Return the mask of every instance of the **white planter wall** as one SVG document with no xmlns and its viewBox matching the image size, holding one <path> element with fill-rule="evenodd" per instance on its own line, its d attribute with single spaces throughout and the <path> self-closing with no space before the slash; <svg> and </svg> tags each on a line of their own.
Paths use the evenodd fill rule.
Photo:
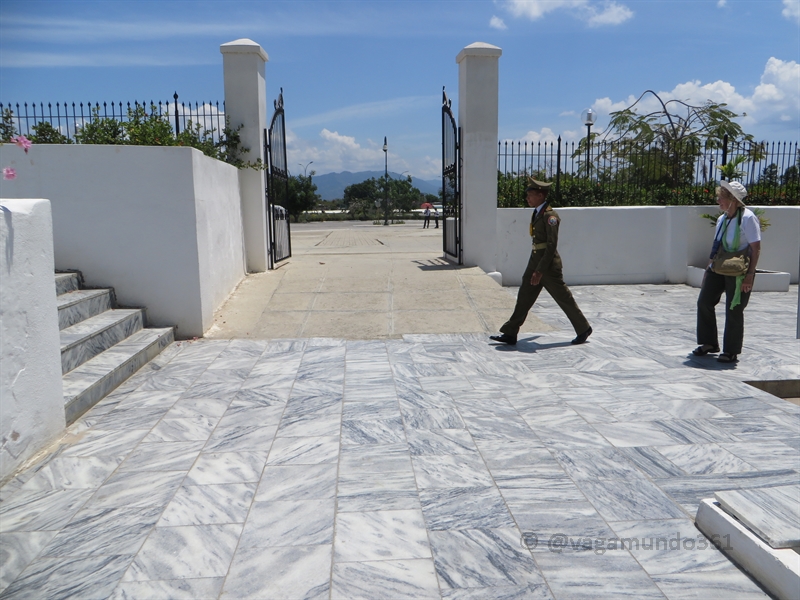
<svg viewBox="0 0 800 600">
<path fill-rule="evenodd" d="M 0 183 L 0 198 L 46 197 L 52 204 L 55 268 L 60 270 L 81 269 L 88 287 L 114 287 L 118 301 L 122 306 L 145 307 L 150 326 L 177 326 L 176 336 L 182 338 L 201 336 L 212 325 L 213 313 L 245 275 L 238 169 L 213 159 L 192 148 L 82 145 L 34 145 L 27 155 L 13 145 L 0 146 L 0 165 L 16 168 L 18 178 Z"/>
<path fill-rule="evenodd" d="M 699 216 L 704 213 L 714 214 L 718 212 L 715 206 L 667 207 L 556 208 L 561 220 L 558 249 L 563 260 L 565 281 L 569 284 L 685 283 L 687 274 L 686 265 L 704 265 L 707 260 L 713 239 L 713 230 L 708 221 Z M 772 225 L 763 233 L 761 258 L 758 265 L 760 269 L 790 272 L 792 283 L 797 283 L 800 266 L 800 207 L 764 207 Z M 532 210 L 521 209 L 499 209 L 497 219 L 498 271 L 502 272 L 503 285 L 519 285 L 530 254 L 529 224 Z"/>
<path fill-rule="evenodd" d="M 0 333 L 0 481 L 9 476 L 28 459 L 52 442 L 65 428 L 65 417 L 62 387 L 60 347 L 54 273 L 51 209 L 48 200 L 0 200 Z"/>
</svg>

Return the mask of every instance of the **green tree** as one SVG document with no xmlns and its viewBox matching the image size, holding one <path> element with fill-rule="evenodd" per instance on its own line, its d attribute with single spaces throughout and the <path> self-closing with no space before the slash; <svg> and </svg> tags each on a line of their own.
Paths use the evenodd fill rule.
<svg viewBox="0 0 800 600">
<path fill-rule="evenodd" d="M 159 115 L 155 105 L 151 105 L 149 114 L 143 106 L 138 105 L 128 109 L 128 120 L 123 125 L 129 145 L 158 146 L 171 146 L 177 143 L 167 115 Z"/>
<path fill-rule="evenodd" d="M 72 141 L 55 128 L 52 124 L 46 121 L 42 121 L 32 125 L 32 134 L 29 138 L 32 143 L 37 144 L 71 144 Z"/>
<path fill-rule="evenodd" d="M 92 109 L 92 117 L 79 128 L 75 135 L 75 140 L 81 144 L 95 144 L 120 145 L 126 143 L 125 132 L 121 122 L 116 119 L 100 116 L 100 108 L 97 106 Z"/>
<path fill-rule="evenodd" d="M 374 177 L 361 182 L 347 186 L 344 190 L 342 201 L 345 209 L 355 218 L 359 218 L 359 213 L 363 218 L 367 218 L 374 210 L 374 204 L 376 200 L 383 201 L 383 189 L 379 187 L 379 182 Z"/>
<path fill-rule="evenodd" d="M 14 112 L 10 109 L 6 108 L 3 111 L 0 121 L 0 143 L 11 142 L 9 141 L 18 134 L 14 123 Z"/>
<path fill-rule="evenodd" d="M 400 179 L 389 178 L 388 185 L 388 195 L 393 208 L 401 212 L 409 212 L 420 205 L 422 202 L 422 194 L 419 189 L 413 186 L 411 177 L 407 176 L 406 178 Z"/>
<path fill-rule="evenodd" d="M 288 184 L 289 189 L 284 206 L 297 223 L 300 213 L 313 209 L 321 198 L 316 192 L 318 187 L 311 181 L 316 172 L 312 170 L 308 176 L 300 175 L 290 177 Z"/>
<path fill-rule="evenodd" d="M 779 181 L 778 174 L 778 166 L 776 163 L 772 163 L 766 166 L 763 171 L 759 178 L 758 183 L 769 186 L 777 186 Z"/>
</svg>

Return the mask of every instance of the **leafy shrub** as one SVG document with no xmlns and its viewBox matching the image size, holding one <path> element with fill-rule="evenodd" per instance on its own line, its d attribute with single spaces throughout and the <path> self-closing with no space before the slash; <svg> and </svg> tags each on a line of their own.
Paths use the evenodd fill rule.
<svg viewBox="0 0 800 600">
<path fill-rule="evenodd" d="M 32 126 L 32 135 L 29 136 L 30 141 L 35 144 L 71 144 L 72 142 L 69 138 L 60 132 L 47 121 L 41 121 Z"/>
</svg>

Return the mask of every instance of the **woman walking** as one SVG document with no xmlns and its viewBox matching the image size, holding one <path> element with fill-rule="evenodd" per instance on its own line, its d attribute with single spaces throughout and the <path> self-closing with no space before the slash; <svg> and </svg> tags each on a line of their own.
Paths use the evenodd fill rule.
<svg viewBox="0 0 800 600">
<path fill-rule="evenodd" d="M 717 202 L 723 213 L 717 221 L 710 261 L 705 273 L 697 303 L 697 341 L 699 345 L 692 353 L 697 356 L 720 352 L 715 310 L 723 292 L 726 296 L 726 315 L 722 352 L 717 359 L 720 363 L 735 363 L 742 349 L 744 329 L 744 319 L 743 312 L 748 303 L 753 286 L 756 267 L 760 255 L 761 235 L 759 219 L 752 211 L 746 208 L 743 201 L 747 194 L 746 188 L 739 182 L 722 181 L 717 190 Z"/>
</svg>

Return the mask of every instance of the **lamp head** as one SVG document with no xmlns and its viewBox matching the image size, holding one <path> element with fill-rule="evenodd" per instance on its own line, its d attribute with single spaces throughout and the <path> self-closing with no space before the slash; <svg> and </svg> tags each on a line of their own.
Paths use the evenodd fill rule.
<svg viewBox="0 0 800 600">
<path fill-rule="evenodd" d="M 384 138 L 383 151 L 386 152 L 388 151 L 387 138 L 387 137 Z"/>
<path fill-rule="evenodd" d="M 596 122 L 597 118 L 597 113 L 590 108 L 583 111 L 581 115 L 581 119 L 584 124 L 588 126 L 592 125 Z"/>
</svg>

